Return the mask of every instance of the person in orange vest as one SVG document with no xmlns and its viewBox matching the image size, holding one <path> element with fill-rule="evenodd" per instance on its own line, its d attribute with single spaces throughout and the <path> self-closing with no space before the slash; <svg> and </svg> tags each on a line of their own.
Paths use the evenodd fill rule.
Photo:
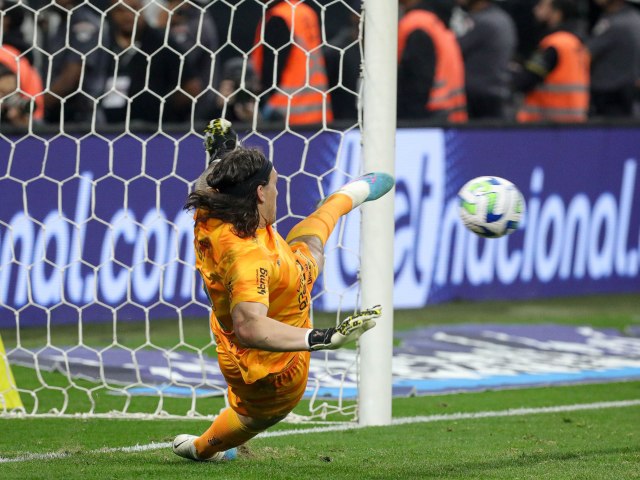
<svg viewBox="0 0 640 480">
<path fill-rule="evenodd" d="M 271 2 L 262 21 L 257 28 L 256 41 L 257 47 L 252 54 L 252 60 L 261 80 L 263 92 L 260 96 L 260 111 L 264 120 L 279 121 L 283 120 L 289 125 L 322 124 L 333 120 L 325 62 L 321 47 L 322 43 L 318 16 L 310 6 L 298 0 Z"/>
<path fill-rule="evenodd" d="M 44 118 L 44 103 L 43 82 L 38 72 L 29 62 L 23 54 L 15 48 L 7 44 L 2 44 L 0 48 L 0 66 L 2 66 L 2 87 L 0 91 L 0 104 L 1 116 L 15 126 L 28 126 L 30 116 L 34 121 L 39 122 Z"/>
<path fill-rule="evenodd" d="M 517 122 L 585 122 L 588 118 L 590 75 L 590 56 L 583 41 L 579 36 L 576 22 L 578 11 L 575 0 L 540 0 L 534 8 L 534 16 L 549 32 L 541 40 L 536 50 L 520 70 L 516 72 L 513 78 L 514 90 L 525 93 L 524 101 L 517 113 Z"/>
<path fill-rule="evenodd" d="M 400 4 L 406 11 L 399 24 L 398 55 L 398 117 L 402 119 L 421 118 L 429 118 L 452 122 L 467 122 L 467 105 L 465 92 L 464 67 L 461 51 L 455 35 L 447 26 L 452 12 L 453 2 L 449 0 L 400 0 Z"/>
</svg>

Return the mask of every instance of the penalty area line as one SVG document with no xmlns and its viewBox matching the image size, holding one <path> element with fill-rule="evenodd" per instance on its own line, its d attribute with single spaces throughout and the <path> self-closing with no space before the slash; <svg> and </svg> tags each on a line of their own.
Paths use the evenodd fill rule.
<svg viewBox="0 0 640 480">
<path fill-rule="evenodd" d="M 632 400 L 602 402 L 544 407 L 508 409 L 507 410 L 444 414 L 424 416 L 404 417 L 392 419 L 391 425 L 399 425 L 448 421 L 519 416 L 550 413 L 574 412 L 584 410 L 594 410 L 640 406 L 640 399 Z M 134 453 L 171 448 L 171 442 L 155 443 L 123 447 L 102 448 L 85 452 L 66 452 L 32 453 L 10 458 L 0 457 L 0 463 L 7 463 L 61 459 L 79 455 L 110 453 Z M 255 438 L 268 438 L 315 433 L 336 432 L 366 428 L 356 424 L 339 424 L 330 426 L 271 431 L 260 434 Z"/>
</svg>

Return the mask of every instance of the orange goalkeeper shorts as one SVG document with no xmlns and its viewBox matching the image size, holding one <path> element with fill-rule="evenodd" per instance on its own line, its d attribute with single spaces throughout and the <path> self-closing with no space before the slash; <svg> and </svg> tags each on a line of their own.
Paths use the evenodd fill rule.
<svg viewBox="0 0 640 480">
<path fill-rule="evenodd" d="M 251 418 L 262 419 L 284 416 L 294 409 L 301 399 L 306 389 L 309 369 L 310 352 L 297 352 L 287 366 L 280 372 L 269 375 L 251 384 L 245 383 L 240 372 L 235 366 L 234 362 L 223 353 L 218 355 L 219 364 L 228 384 L 228 398 L 230 407 L 237 413 Z"/>
</svg>

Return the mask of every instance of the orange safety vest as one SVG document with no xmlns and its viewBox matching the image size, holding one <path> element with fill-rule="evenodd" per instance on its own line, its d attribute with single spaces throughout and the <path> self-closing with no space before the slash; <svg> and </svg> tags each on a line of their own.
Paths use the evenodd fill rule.
<svg viewBox="0 0 640 480">
<path fill-rule="evenodd" d="M 428 34 L 434 43 L 436 59 L 435 74 L 434 82 L 425 109 L 431 111 L 446 111 L 449 122 L 464 122 L 468 120 L 464 78 L 464 64 L 460 48 L 455 36 L 434 13 L 420 9 L 410 10 L 399 22 L 398 61 L 401 60 L 408 36 L 416 30 L 422 30 Z"/>
<path fill-rule="evenodd" d="M 42 120 L 44 116 L 44 97 L 42 80 L 38 72 L 20 52 L 10 45 L 5 44 L 0 46 L 0 62 L 17 75 L 21 95 L 31 100 L 35 101 L 35 106 L 33 118 L 37 120 Z"/>
<path fill-rule="evenodd" d="M 524 102 L 517 115 L 517 121 L 522 122 L 551 121 L 556 122 L 585 122 L 587 119 L 589 102 L 590 66 L 590 56 L 585 46 L 576 35 L 565 31 L 559 31 L 544 37 L 540 43 L 540 48 L 554 47 L 559 55 L 556 67 L 548 74 L 543 82 L 526 95 Z"/>
<path fill-rule="evenodd" d="M 289 56 L 276 91 L 268 98 L 268 105 L 282 115 L 290 125 L 310 124 L 328 122 L 333 120 L 330 96 L 327 92 L 328 82 L 325 64 L 321 49 L 321 38 L 317 17 L 312 8 L 303 3 L 285 1 L 278 4 L 268 10 L 264 19 L 265 25 L 271 17 L 280 17 L 285 21 L 289 29 L 293 33 Z M 252 60 L 257 71 L 262 72 L 264 56 L 262 37 L 262 24 L 259 24 L 256 34 L 256 42 L 258 46 L 252 54 Z"/>
</svg>

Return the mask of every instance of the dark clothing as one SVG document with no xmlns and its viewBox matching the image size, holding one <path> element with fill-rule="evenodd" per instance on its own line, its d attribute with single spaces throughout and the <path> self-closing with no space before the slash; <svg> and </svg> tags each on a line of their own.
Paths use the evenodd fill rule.
<svg viewBox="0 0 640 480">
<path fill-rule="evenodd" d="M 52 80 L 53 84 L 56 78 L 66 67 L 70 63 L 82 63 L 82 55 L 84 55 L 99 45 L 99 34 L 101 18 L 94 9 L 85 5 L 81 5 L 69 12 L 60 9 L 56 10 L 59 14 L 49 20 L 49 28 L 45 34 L 44 45 L 46 52 L 50 54 Z M 67 44 L 67 39 L 70 48 L 65 48 Z"/>
<path fill-rule="evenodd" d="M 11 46 L 20 52 L 25 59 L 32 65 L 34 64 L 34 56 L 31 42 L 27 41 L 21 29 L 26 16 L 33 18 L 31 11 L 26 5 L 27 2 L 20 3 L 15 0 L 11 1 L 4 0 L 0 0 L 0 11 L 2 14 L 0 21 L 0 25 L 2 32 L 1 36 L 2 40 L 2 44 Z"/>
<path fill-rule="evenodd" d="M 325 55 L 327 67 L 328 86 L 331 91 L 332 106 L 335 119 L 346 119 L 353 120 L 358 118 L 357 105 L 360 75 L 361 58 L 360 45 L 356 42 L 358 33 L 358 27 L 352 25 L 346 28 L 335 37 L 328 42 L 330 46 L 325 46 L 323 50 Z"/>
<path fill-rule="evenodd" d="M 436 64 L 436 55 L 434 43 L 430 36 L 422 30 L 416 30 L 409 35 L 398 67 L 398 94 L 397 101 L 398 117 L 403 119 L 424 118 L 430 115 L 444 118 L 443 113 L 431 112 L 425 109 L 428 100 L 433 86 Z"/>
<path fill-rule="evenodd" d="M 517 40 L 515 26 L 512 19 L 499 7 L 489 4 L 486 8 L 470 13 L 466 25 L 466 31 L 458 37 L 465 64 L 465 83 L 468 110 L 470 118 L 500 118 L 504 116 L 505 105 L 510 95 L 508 65 L 515 53 Z"/>
<path fill-rule="evenodd" d="M 143 27 L 139 25 L 136 32 L 135 45 L 123 50 L 112 36 L 106 39 L 105 43 L 112 52 L 116 54 L 119 60 L 117 65 L 112 55 L 106 55 L 105 61 L 101 67 L 103 92 L 111 92 L 98 103 L 107 123 L 124 122 L 127 117 L 127 98 L 132 98 L 129 119 L 157 123 L 160 118 L 161 97 L 167 99 L 163 113 L 161 122 L 178 122 L 187 120 L 190 109 L 176 107 L 170 93 L 185 81 L 196 76 L 189 63 L 184 63 L 182 77 L 180 79 L 180 55 L 175 52 L 180 50 L 171 41 L 166 46 L 163 32 L 148 26 Z"/>
<path fill-rule="evenodd" d="M 591 100 L 592 116 L 616 117 L 629 117 L 633 115 L 633 107 L 636 90 L 634 86 L 627 86 L 612 90 L 597 90 L 592 88 L 591 93 Z"/>
<path fill-rule="evenodd" d="M 176 20 L 176 13 L 174 13 L 174 19 L 170 26 L 170 33 L 174 42 L 180 47 L 180 51 L 185 52 L 185 62 L 189 63 L 200 79 L 203 88 L 210 86 L 214 87 L 218 85 L 219 70 L 213 68 L 214 64 L 211 54 L 217 52 L 219 45 L 218 32 L 215 24 L 208 11 L 197 8 L 185 3 L 176 10 L 179 20 Z M 214 81 L 210 82 L 212 68 Z"/>
<path fill-rule="evenodd" d="M 431 92 L 434 87 L 437 60 L 434 40 L 423 30 L 416 30 L 408 35 L 405 47 L 399 60 L 398 77 L 398 92 L 397 101 L 398 117 L 403 119 L 428 118 L 440 121 L 446 121 L 448 116 L 446 110 L 430 110 L 425 107 L 430 98 Z M 453 6 L 453 2 L 449 0 L 424 0 L 406 11 L 407 13 L 413 10 L 421 9 L 434 13 L 443 23 L 447 27 L 451 17 Z"/>
<path fill-rule="evenodd" d="M 514 90 L 525 93 L 530 91 L 543 82 L 547 75 L 556 67 L 558 60 L 558 55 L 555 47 L 549 47 L 543 50 L 537 49 L 524 65 L 522 70 L 519 71 L 513 76 L 512 83 Z"/>
<path fill-rule="evenodd" d="M 46 109 L 46 121 L 58 123 L 63 108 L 65 121 L 78 122 L 90 120 L 95 105 L 87 96 L 95 98 L 103 93 L 98 86 L 100 82 L 100 64 L 103 54 L 96 49 L 99 45 L 100 17 L 94 9 L 86 5 L 81 5 L 69 12 L 58 10 L 59 15 L 50 18 L 49 24 L 50 28 L 44 35 L 44 49 L 49 55 L 43 56 L 45 60 L 41 76 L 46 79 L 49 68 L 51 69 L 50 86 L 54 86 L 68 68 L 72 66 L 82 67 L 84 76 L 83 89 L 86 95 L 80 93 L 71 93 L 66 96 L 64 105 Z M 65 85 L 57 87 L 67 89 L 72 92 L 76 90 L 79 85 Z M 68 41 L 70 49 L 66 47 Z"/>
<path fill-rule="evenodd" d="M 265 24 L 264 37 L 265 41 L 263 66 L 262 70 L 259 74 L 262 82 L 262 88 L 265 92 L 261 99 L 264 104 L 274 90 L 275 86 L 280 84 L 284 70 L 288 60 L 291 47 L 291 33 L 285 21 L 280 17 L 274 16 Z M 277 70 L 275 80 L 274 77 L 274 65 L 276 65 L 274 52 L 278 51 L 277 60 Z"/>
<path fill-rule="evenodd" d="M 592 30 L 592 34 L 587 44 L 592 57 L 591 70 L 591 78 L 592 110 L 594 115 L 611 116 L 630 116 L 632 112 L 635 83 L 640 77 L 640 13 L 634 8 L 626 5 L 616 12 L 603 14 Z"/>
<path fill-rule="evenodd" d="M 216 94 L 213 90 L 218 88 L 220 80 L 220 65 L 218 52 L 219 48 L 218 32 L 209 10 L 201 10 L 185 2 L 178 8 L 174 10 L 174 16 L 170 26 L 170 34 L 172 39 L 184 54 L 184 61 L 193 71 L 199 80 L 202 93 L 198 98 L 195 115 L 199 119 L 210 119 L 215 107 Z"/>
</svg>

